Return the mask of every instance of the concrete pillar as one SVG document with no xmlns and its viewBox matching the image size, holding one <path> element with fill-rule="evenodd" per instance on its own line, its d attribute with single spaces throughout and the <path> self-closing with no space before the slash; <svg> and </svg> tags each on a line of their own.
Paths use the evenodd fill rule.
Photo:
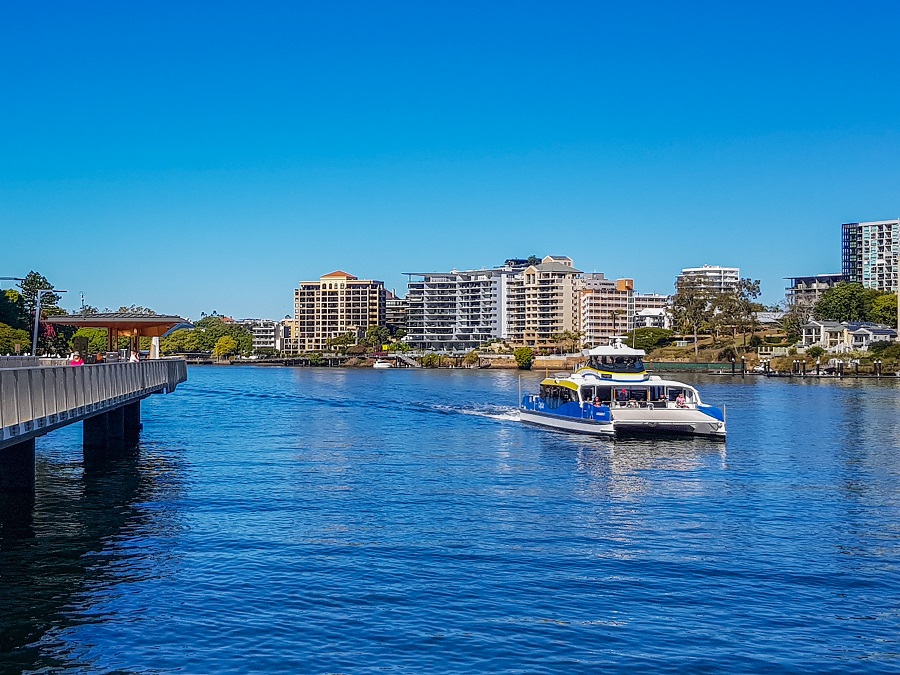
<svg viewBox="0 0 900 675">
<path fill-rule="evenodd" d="M 121 453 L 125 447 L 125 433 L 124 410 L 123 406 L 113 409 L 106 413 L 108 420 L 108 443 L 110 452 L 116 454 Z"/>
<path fill-rule="evenodd" d="M 135 402 L 124 406 L 124 439 L 126 448 L 134 448 L 139 444 L 140 436 L 140 432 L 142 428 L 141 417 L 141 404 L 139 400 Z"/>
<path fill-rule="evenodd" d="M 35 440 L 31 439 L 0 450 L 0 490 L 7 492 L 16 492 L 33 493 L 35 484 Z"/>
<path fill-rule="evenodd" d="M 108 446 L 109 427 L 107 414 L 103 413 L 83 420 L 83 447 L 85 451 L 104 451 Z"/>
</svg>

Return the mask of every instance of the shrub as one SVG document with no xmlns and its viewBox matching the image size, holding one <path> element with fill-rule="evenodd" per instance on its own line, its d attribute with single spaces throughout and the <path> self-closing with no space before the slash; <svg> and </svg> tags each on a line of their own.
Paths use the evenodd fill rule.
<svg viewBox="0 0 900 675">
<path fill-rule="evenodd" d="M 528 347 L 519 347 L 514 352 L 514 357 L 519 369 L 526 370 L 530 370 L 534 361 L 534 351 Z"/>
</svg>

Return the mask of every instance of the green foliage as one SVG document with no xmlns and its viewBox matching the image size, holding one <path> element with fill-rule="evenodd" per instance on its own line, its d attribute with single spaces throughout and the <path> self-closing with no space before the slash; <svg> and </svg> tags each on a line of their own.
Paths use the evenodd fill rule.
<svg viewBox="0 0 900 675">
<path fill-rule="evenodd" d="M 386 351 L 391 352 L 407 352 L 411 350 L 411 347 L 406 343 L 401 341 L 389 344 Z"/>
<path fill-rule="evenodd" d="M 370 326 L 367 330 L 364 340 L 365 344 L 380 350 L 382 346 L 390 342 L 390 332 L 387 328 L 380 326 Z"/>
<path fill-rule="evenodd" d="M 201 349 L 200 342 L 200 335 L 196 330 L 186 329 L 180 329 L 164 337 L 160 342 L 160 351 L 165 354 L 182 353 L 194 353 L 204 351 L 212 351 Z"/>
<path fill-rule="evenodd" d="M 228 335 L 222 335 L 216 342 L 212 351 L 213 354 L 216 358 L 220 358 L 235 353 L 238 346 L 237 340 Z"/>
<path fill-rule="evenodd" d="M 177 353 L 212 352 L 220 338 L 227 336 L 235 341 L 236 347 L 232 353 L 247 355 L 252 354 L 252 334 L 245 328 L 231 322 L 225 322 L 221 316 L 209 315 L 196 322 L 194 329 L 182 329 L 174 332 L 162 340 L 160 346 L 161 351 L 166 354 Z"/>
<path fill-rule="evenodd" d="M 321 353 L 312 353 L 307 355 L 311 366 L 321 366 L 325 364 L 325 359 Z"/>
<path fill-rule="evenodd" d="M 355 344 L 355 336 L 350 332 L 343 333 L 343 335 L 328 339 L 325 344 L 330 347 L 344 348 Z"/>
<path fill-rule="evenodd" d="M 753 349 L 757 349 L 759 347 L 764 344 L 763 338 L 757 334 L 753 334 L 750 338 L 749 342 L 749 346 Z"/>
<path fill-rule="evenodd" d="M 664 346 L 670 342 L 673 335 L 672 330 L 650 327 L 648 328 L 639 328 L 627 334 L 624 341 L 626 345 L 649 352 L 658 347 Z"/>
<path fill-rule="evenodd" d="M 822 357 L 826 353 L 825 349 L 820 346 L 816 345 L 807 349 L 805 353 L 808 356 L 812 358 L 818 358 Z"/>
<path fill-rule="evenodd" d="M 121 313 L 125 313 L 146 315 L 150 315 L 155 316 L 159 314 L 153 310 L 149 308 L 145 308 L 141 306 L 133 304 L 129 306 L 120 306 L 117 312 Z"/>
<path fill-rule="evenodd" d="M 53 290 L 54 286 L 43 276 L 36 272 L 31 271 L 19 285 L 21 292 L 25 319 L 29 330 L 33 329 L 33 324 L 36 306 L 38 291 L 43 290 Z M 41 296 L 41 304 L 42 308 L 53 308 L 58 306 L 61 296 L 54 293 L 48 293 Z"/>
<path fill-rule="evenodd" d="M 699 352 L 698 341 L 698 335 L 703 324 L 707 322 L 712 315 L 712 304 L 714 297 L 703 281 L 694 277 L 686 277 L 680 281 L 676 293 L 673 297 L 673 313 L 676 324 L 682 330 L 687 330 L 693 332 L 695 354 Z"/>
<path fill-rule="evenodd" d="M 578 331 L 571 331 L 567 330 L 552 336 L 551 337 L 564 352 L 568 353 L 576 349 L 581 343 L 581 339 L 582 333 Z"/>
<path fill-rule="evenodd" d="M 24 302 L 21 294 L 13 289 L 0 290 L 0 323 L 16 329 L 27 329 L 28 324 L 25 318 Z"/>
<path fill-rule="evenodd" d="M 874 289 L 868 289 L 857 283 L 840 283 L 827 291 L 814 305 L 814 314 L 817 319 L 842 322 L 847 321 L 868 321 L 875 301 L 882 293 Z"/>
<path fill-rule="evenodd" d="M 726 362 L 735 361 L 737 358 L 737 354 L 734 347 L 727 347 L 719 352 L 716 357 L 716 361 Z"/>
<path fill-rule="evenodd" d="M 19 354 L 23 354 L 30 351 L 31 347 L 31 339 L 27 331 L 14 328 L 4 323 L 0 323 L 0 355 L 16 355 L 15 344 L 20 346 Z"/>
<path fill-rule="evenodd" d="M 436 354 L 427 354 L 421 358 L 420 362 L 424 368 L 433 368 L 440 367 L 441 363 L 441 357 Z"/>
<path fill-rule="evenodd" d="M 475 350 L 468 352 L 463 359 L 463 364 L 468 366 L 477 365 L 480 360 L 478 352 Z"/>
<path fill-rule="evenodd" d="M 898 300 L 896 293 L 886 293 L 875 298 L 868 316 L 871 322 L 890 326 L 896 328 L 897 326 Z"/>
<path fill-rule="evenodd" d="M 900 343 L 888 341 L 877 341 L 870 344 L 868 351 L 874 356 L 881 359 L 900 359 Z"/>
<path fill-rule="evenodd" d="M 530 370 L 533 364 L 535 356 L 533 349 L 529 347 L 519 347 L 514 352 L 514 357 L 519 369 L 526 370 Z"/>
<path fill-rule="evenodd" d="M 100 328 L 79 328 L 73 335 L 72 347 L 74 350 L 74 340 L 77 338 L 83 338 L 87 340 L 87 348 L 82 352 L 82 356 L 89 354 L 95 354 L 107 351 L 108 343 L 108 339 L 107 330 Z M 125 338 L 126 343 L 129 341 Z"/>
<path fill-rule="evenodd" d="M 798 342 L 802 336 L 802 326 L 810 320 L 811 308 L 802 304 L 796 304 L 791 306 L 782 318 L 781 322 L 782 330 L 785 332 L 788 342 L 792 344 Z"/>
</svg>

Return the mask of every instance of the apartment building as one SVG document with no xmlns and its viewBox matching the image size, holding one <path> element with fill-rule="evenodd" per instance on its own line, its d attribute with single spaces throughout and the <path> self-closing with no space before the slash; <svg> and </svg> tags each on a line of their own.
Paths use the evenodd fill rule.
<svg viewBox="0 0 900 675">
<path fill-rule="evenodd" d="M 522 294 L 524 302 L 524 318 L 521 322 L 522 333 L 509 333 L 510 342 L 537 349 L 554 348 L 558 343 L 557 335 L 567 332 L 578 333 L 581 329 L 581 309 L 579 299 L 582 282 L 582 272 L 575 268 L 572 260 L 564 256 L 545 256 L 539 264 L 527 267 L 522 273 Z"/>
<path fill-rule="evenodd" d="M 350 333 L 360 338 L 370 326 L 385 326 L 386 295 L 383 281 L 363 280 L 342 271 L 336 271 L 321 277 L 318 281 L 302 281 L 294 292 L 294 318 L 289 327 L 290 338 L 286 342 L 286 352 L 323 351 L 328 347 L 328 340 Z"/>
<path fill-rule="evenodd" d="M 611 338 L 622 335 L 639 327 L 667 327 L 667 318 L 668 296 L 656 294 L 643 294 L 635 292 L 633 279 L 608 280 L 603 273 L 591 273 L 584 276 L 580 297 L 581 315 L 581 331 L 585 342 L 591 345 L 606 344 Z"/>
<path fill-rule="evenodd" d="M 740 281 L 740 272 L 739 268 L 704 265 L 700 267 L 682 269 L 676 280 L 676 289 L 686 279 L 696 280 L 712 292 L 718 294 L 728 292 L 737 289 Z"/>
<path fill-rule="evenodd" d="M 848 282 L 860 283 L 865 287 L 887 292 L 896 292 L 898 288 L 898 257 L 900 257 L 900 219 L 854 223 L 846 223 L 842 225 L 842 274 Z"/>
<path fill-rule="evenodd" d="M 396 295 L 395 291 L 386 291 L 385 308 L 385 326 L 394 334 L 401 330 L 405 332 L 407 327 L 408 306 L 408 302 L 405 298 L 401 298 Z"/>
<path fill-rule="evenodd" d="M 811 307 L 829 290 L 839 283 L 845 281 L 845 276 L 841 274 L 822 274 L 784 278 L 790 283 L 786 290 L 786 300 L 789 306 L 802 306 Z"/>
<path fill-rule="evenodd" d="M 283 337 L 282 322 L 265 319 L 242 319 L 235 322 L 248 330 L 252 336 L 252 349 L 256 352 L 279 352 L 283 351 Z"/>
<path fill-rule="evenodd" d="M 473 350 L 488 341 L 509 338 L 509 310 L 511 298 L 521 295 L 520 267 L 509 264 L 498 268 L 430 273 L 407 273 L 410 278 L 407 296 L 407 342 L 415 348 L 440 351 Z"/>
</svg>

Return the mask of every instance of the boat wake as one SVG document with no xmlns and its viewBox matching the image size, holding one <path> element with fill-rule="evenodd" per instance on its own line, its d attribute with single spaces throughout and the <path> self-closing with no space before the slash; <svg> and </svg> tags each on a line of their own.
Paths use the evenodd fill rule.
<svg viewBox="0 0 900 675">
<path fill-rule="evenodd" d="M 434 409 L 442 413 L 449 414 L 459 414 L 492 419 L 507 422 L 519 422 L 519 417 L 518 410 L 512 407 L 487 405 L 478 407 L 465 408 L 439 405 L 435 405 Z"/>
</svg>

